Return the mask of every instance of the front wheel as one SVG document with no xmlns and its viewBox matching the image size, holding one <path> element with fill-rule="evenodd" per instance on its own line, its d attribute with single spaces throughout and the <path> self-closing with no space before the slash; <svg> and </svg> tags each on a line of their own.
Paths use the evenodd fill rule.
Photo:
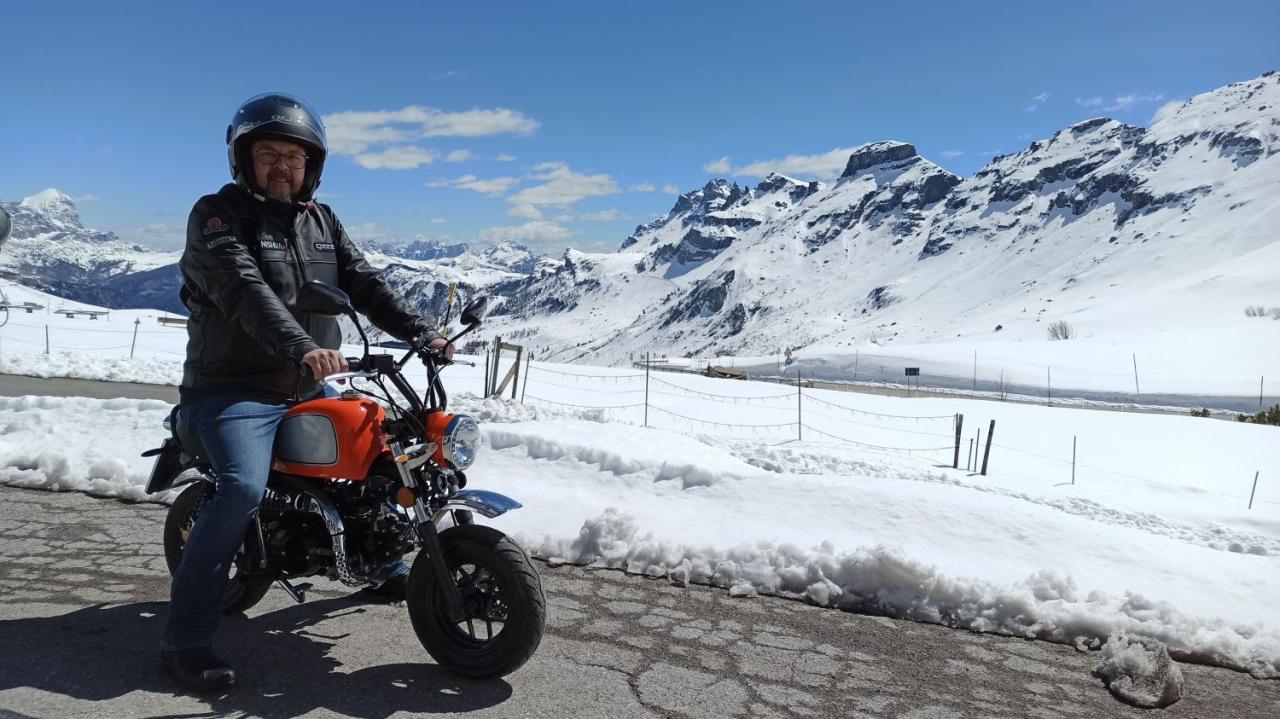
<svg viewBox="0 0 1280 719">
<path fill-rule="evenodd" d="M 461 596 L 465 619 L 455 624 L 448 619 L 441 587 L 429 557 L 422 551 L 415 559 L 409 579 L 407 605 L 413 627 L 424 648 L 440 665 L 460 675 L 473 678 L 494 678 L 514 672 L 530 658 L 540 643 L 545 619 L 545 600 L 538 575 L 526 553 L 500 531 L 480 525 L 463 525 L 449 528 L 439 534 L 445 561 Z"/>
<path fill-rule="evenodd" d="M 171 575 L 175 573 L 180 562 L 185 543 L 204 504 L 214 492 L 214 485 L 207 481 L 197 481 L 182 492 L 172 505 L 166 518 L 163 537 L 165 556 Z M 244 570 L 245 558 L 242 552 L 237 554 L 233 567 L 225 585 L 221 609 L 223 613 L 243 612 L 258 603 L 270 588 L 272 581 L 269 577 L 251 576 Z"/>
</svg>

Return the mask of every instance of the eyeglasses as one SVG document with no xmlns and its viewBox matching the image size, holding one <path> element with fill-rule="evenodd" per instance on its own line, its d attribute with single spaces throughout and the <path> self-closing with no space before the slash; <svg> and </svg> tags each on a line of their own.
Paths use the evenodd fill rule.
<svg viewBox="0 0 1280 719">
<path fill-rule="evenodd" d="M 282 157 L 287 167 L 294 170 L 303 169 L 308 158 L 306 154 L 294 153 L 285 154 L 269 150 L 261 150 L 253 152 L 253 157 L 256 162 L 265 166 L 274 166 Z"/>
</svg>

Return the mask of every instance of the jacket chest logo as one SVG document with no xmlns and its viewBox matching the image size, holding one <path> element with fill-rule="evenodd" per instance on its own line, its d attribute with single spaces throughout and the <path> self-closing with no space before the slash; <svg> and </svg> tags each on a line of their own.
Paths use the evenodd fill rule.
<svg viewBox="0 0 1280 719">
<path fill-rule="evenodd" d="M 313 247 L 316 251 L 325 252 L 331 252 L 335 251 L 335 245 L 331 242 L 314 242 Z"/>
<path fill-rule="evenodd" d="M 259 245 L 262 250 L 287 250 L 287 245 L 285 241 L 269 235 L 265 235 L 259 238 Z"/>
</svg>

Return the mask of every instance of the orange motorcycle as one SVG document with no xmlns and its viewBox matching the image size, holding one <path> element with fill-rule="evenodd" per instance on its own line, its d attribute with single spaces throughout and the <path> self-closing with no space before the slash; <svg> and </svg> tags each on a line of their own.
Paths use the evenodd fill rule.
<svg viewBox="0 0 1280 719">
<path fill-rule="evenodd" d="M 366 586 L 376 570 L 417 550 L 409 577 L 406 604 L 412 625 L 425 650 L 442 666 L 465 677 L 499 677 L 520 668 L 537 649 L 544 629 L 545 600 L 537 571 L 525 552 L 501 532 L 474 522 L 475 514 L 491 519 L 522 505 L 498 493 L 468 488 L 467 470 L 476 458 L 480 437 L 477 421 L 464 414 L 449 414 L 440 370 L 452 363 L 436 349 L 414 345 L 399 359 L 389 354 L 370 354 L 368 338 L 360 331 L 366 351 L 362 358 L 348 358 L 349 371 L 324 378 L 349 382 L 340 397 L 305 400 L 289 408 L 277 432 L 271 475 L 266 492 L 239 551 L 223 597 L 224 612 L 242 611 L 256 604 L 275 583 L 300 603 L 308 586 L 292 583 L 303 577 L 324 576 L 353 587 Z M 163 545 L 171 572 L 178 566 L 185 540 L 217 481 L 198 440 L 178 421 L 165 420 L 171 436 L 144 456 L 157 456 L 146 491 L 157 492 L 189 483 L 168 512 Z M 299 291 L 298 307 L 309 313 L 356 317 L 348 297 L 341 291 L 313 281 Z M 428 391 L 420 398 L 401 370 L 415 356 L 426 365 Z M 465 328 L 450 343 L 480 326 L 488 302 L 483 297 L 466 306 L 461 318 Z M 402 397 L 394 400 L 388 384 Z"/>
</svg>

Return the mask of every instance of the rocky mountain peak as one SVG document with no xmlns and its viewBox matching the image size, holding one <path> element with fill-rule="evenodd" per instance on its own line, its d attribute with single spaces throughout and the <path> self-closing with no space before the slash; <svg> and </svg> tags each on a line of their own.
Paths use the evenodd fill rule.
<svg viewBox="0 0 1280 719">
<path fill-rule="evenodd" d="M 842 174 L 841 179 L 854 177 L 875 166 L 890 163 L 903 161 L 917 156 L 916 148 L 912 144 L 896 141 L 882 141 L 863 145 L 854 149 Z"/>
<path fill-rule="evenodd" d="M 13 228 L 13 239 L 20 240 L 42 237 L 48 240 L 75 240 L 96 243 L 118 242 L 118 236 L 111 232 L 101 232 L 85 228 L 71 197 L 54 188 L 50 188 L 24 198 L 19 203 L 2 203 L 12 216 Z"/>
</svg>

